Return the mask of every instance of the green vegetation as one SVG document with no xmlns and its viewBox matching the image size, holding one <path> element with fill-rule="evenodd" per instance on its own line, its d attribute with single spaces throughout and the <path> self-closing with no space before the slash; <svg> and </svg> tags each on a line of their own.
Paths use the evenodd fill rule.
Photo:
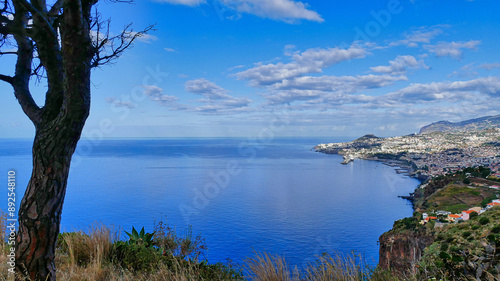
<svg viewBox="0 0 500 281">
<path fill-rule="evenodd" d="M 401 232 L 407 230 L 414 230 L 419 228 L 419 220 L 415 217 L 408 217 L 395 221 L 393 227 L 393 229 L 392 230 L 396 232 Z"/>
<path fill-rule="evenodd" d="M 449 184 L 438 190 L 423 201 L 423 203 L 419 206 L 422 211 L 437 210 L 442 210 L 454 213 L 458 213 L 471 207 L 485 205 L 491 201 L 491 198 L 496 198 L 497 191 L 487 188 L 480 187 L 472 188 L 466 185 L 458 184 Z"/>
<path fill-rule="evenodd" d="M 241 270 L 229 262 L 225 264 L 221 263 L 211 264 L 204 260 L 200 261 L 196 258 L 198 254 L 205 251 L 206 247 L 199 237 L 193 238 L 190 231 L 182 232 L 188 236 L 179 235 L 164 222 L 155 223 L 155 229 L 154 233 L 148 233 L 143 229 L 139 232 L 133 228 L 131 232 L 126 232 L 129 238 L 128 242 L 118 240 L 118 233 L 112 229 L 101 224 L 96 224 L 85 231 L 61 233 L 58 240 L 56 253 L 57 279 L 64 281 L 83 280 L 94 281 L 116 281 L 120 280 L 137 281 L 232 280 L 291 280 L 295 281 L 306 280 L 339 280 L 366 281 L 399 280 L 391 272 L 375 270 L 362 263 L 362 256 L 354 254 L 333 256 L 326 254 L 320 257 L 299 273 L 297 269 L 291 269 L 284 258 L 264 253 L 256 253 L 254 257 L 248 258 L 243 266 L 248 274 L 244 275 Z M 1 243 L 0 270 L 0 280 L 8 280 L 6 257 L 7 243 Z M 5 238 L 5 215 L 0 211 L 0 236 Z"/>
<path fill-rule="evenodd" d="M 154 232 L 152 233 L 145 233 L 145 231 L 144 226 L 141 230 L 139 234 L 133 226 L 132 229 L 131 233 L 125 231 L 125 233 L 129 236 L 129 240 L 128 243 L 131 244 L 135 244 L 141 246 L 143 246 L 147 248 L 152 246 L 153 244 L 153 238 Z"/>
<path fill-rule="evenodd" d="M 414 195 L 415 199 L 414 205 L 416 210 L 420 212 L 425 212 L 433 210 L 442 210 L 454 213 L 458 213 L 471 207 L 476 206 L 485 206 L 494 199 L 497 199 L 498 191 L 486 187 L 478 186 L 484 182 L 490 182 L 484 178 L 488 177 L 491 171 L 489 168 L 481 167 L 475 167 L 473 168 L 466 168 L 460 171 L 436 177 L 424 184 L 416 190 Z M 477 178 L 469 178 L 469 176 L 477 176 Z"/>
<path fill-rule="evenodd" d="M 460 171 L 456 173 L 465 174 L 469 174 L 474 177 L 484 178 L 488 177 L 491 173 L 491 169 L 481 166 L 479 167 L 470 167 L 466 168 L 461 171 Z"/>
<path fill-rule="evenodd" d="M 497 280 L 500 276 L 500 272 L 496 265 L 498 262 L 497 250 L 500 246 L 500 225 L 498 225 L 500 218 L 500 209 L 495 208 L 483 214 L 466 222 L 456 225 L 450 225 L 441 229 L 436 230 L 435 241 L 430 246 L 426 248 L 419 265 L 420 271 L 417 276 L 432 276 L 438 278 L 449 278 L 453 280 L 470 280 L 474 279 L 483 280 Z"/>
</svg>

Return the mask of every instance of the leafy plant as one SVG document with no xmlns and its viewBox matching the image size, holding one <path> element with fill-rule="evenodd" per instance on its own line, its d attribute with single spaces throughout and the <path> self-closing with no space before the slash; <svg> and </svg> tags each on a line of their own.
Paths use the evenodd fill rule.
<svg viewBox="0 0 500 281">
<path fill-rule="evenodd" d="M 130 233 L 126 231 L 125 232 L 129 237 L 129 244 L 132 244 L 143 245 L 146 247 L 152 247 L 153 245 L 153 237 L 155 233 L 156 232 L 150 233 L 146 233 L 144 228 L 143 226 L 140 232 L 138 232 L 133 226 L 132 228 L 132 232 Z"/>
</svg>

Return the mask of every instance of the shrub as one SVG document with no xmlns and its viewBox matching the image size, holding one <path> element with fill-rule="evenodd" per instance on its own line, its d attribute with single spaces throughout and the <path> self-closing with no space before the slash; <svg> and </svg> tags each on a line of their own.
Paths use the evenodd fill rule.
<svg viewBox="0 0 500 281">
<path fill-rule="evenodd" d="M 204 241 L 200 235 L 193 237 L 192 230 L 190 227 L 184 231 L 182 236 L 179 236 L 177 231 L 166 224 L 166 218 L 165 221 L 161 220 L 154 223 L 154 234 L 152 242 L 155 247 L 162 249 L 163 255 L 170 255 L 184 259 L 187 258 L 197 260 L 200 255 L 203 255 L 207 248 Z"/>
<path fill-rule="evenodd" d="M 499 233 L 500 231 L 500 225 L 498 225 L 494 226 L 491 230 L 491 232 L 495 233 Z"/>
<path fill-rule="evenodd" d="M 496 243 L 497 237 L 493 234 L 489 234 L 491 235 L 487 236 L 488 241 L 493 242 L 491 243 Z"/>
<path fill-rule="evenodd" d="M 113 263 L 122 267 L 123 268 L 134 271 L 144 271 L 149 272 L 158 267 L 162 260 L 162 256 L 160 252 L 156 249 L 151 247 L 146 247 L 140 244 L 123 242 L 124 241 L 119 241 L 114 243 L 112 248 L 111 259 Z"/>
<path fill-rule="evenodd" d="M 473 219 L 479 216 L 480 215 L 476 212 L 471 212 L 469 216 L 469 219 Z"/>
<path fill-rule="evenodd" d="M 222 263 L 210 264 L 209 265 L 206 261 L 202 261 L 202 262 L 198 264 L 199 276 L 199 280 L 243 280 L 243 274 L 241 270 L 237 270 L 230 264 L 227 265 Z"/>
<path fill-rule="evenodd" d="M 440 251 L 439 257 L 443 260 L 447 260 L 451 259 L 451 256 L 447 253 L 443 251 L 441 253 Z"/>
<path fill-rule="evenodd" d="M 452 258 L 452 262 L 455 263 L 459 263 L 463 261 L 464 260 L 461 256 L 457 255 L 453 255 Z"/>
<path fill-rule="evenodd" d="M 487 206 L 487 204 L 491 202 L 492 200 L 497 199 L 497 196 L 495 195 L 494 195 L 484 198 L 482 202 L 481 201 L 481 205 L 483 208 Z"/>
<path fill-rule="evenodd" d="M 481 217 L 479 220 L 479 223 L 482 225 L 488 224 L 490 222 L 489 218 L 485 217 Z"/>
</svg>

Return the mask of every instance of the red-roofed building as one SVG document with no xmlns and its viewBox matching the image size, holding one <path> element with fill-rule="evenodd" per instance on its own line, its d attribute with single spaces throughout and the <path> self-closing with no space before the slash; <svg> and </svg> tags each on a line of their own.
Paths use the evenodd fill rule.
<svg viewBox="0 0 500 281">
<path fill-rule="evenodd" d="M 477 211 L 473 210 L 468 210 L 466 211 L 462 211 L 461 219 L 462 218 L 464 220 L 468 220 L 470 218 L 470 214 L 473 212 L 479 213 Z"/>
<path fill-rule="evenodd" d="M 450 214 L 449 216 L 448 214 L 447 220 L 451 222 L 455 222 L 457 218 L 458 219 L 462 217 L 461 216 L 460 214 Z"/>
<path fill-rule="evenodd" d="M 500 202 L 490 202 L 492 203 L 488 203 L 486 207 L 486 209 L 489 209 L 495 206 L 499 206 L 500 204 Z"/>
</svg>

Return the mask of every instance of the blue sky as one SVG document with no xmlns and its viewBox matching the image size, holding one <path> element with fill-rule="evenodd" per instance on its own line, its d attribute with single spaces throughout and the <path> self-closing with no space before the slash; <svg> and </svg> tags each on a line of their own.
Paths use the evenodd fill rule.
<svg viewBox="0 0 500 281">
<path fill-rule="evenodd" d="M 104 18 L 111 18 L 112 32 L 116 34 L 129 22 L 137 30 L 156 22 L 156 30 L 141 38 L 115 64 L 95 69 L 92 75 L 92 110 L 84 131 L 84 138 L 146 137 L 234 137 L 281 136 L 359 136 L 370 133 L 382 136 L 392 136 L 417 132 L 422 125 L 441 120 L 455 121 L 500 113 L 500 58 L 498 54 L 500 43 L 500 22 L 497 14 L 500 9 L 499 1 L 431 0 L 346 1 L 238 0 L 142 0 L 131 4 L 114 4 L 104 1 L 98 7 Z M 17 103 L 9 85 L 0 82 L 1 97 L 0 138 L 33 137 L 34 128 Z M 0 57 L 0 73 L 12 73 L 12 59 Z M 38 84 L 33 91 L 38 105 L 43 105 L 44 84 Z"/>
</svg>

